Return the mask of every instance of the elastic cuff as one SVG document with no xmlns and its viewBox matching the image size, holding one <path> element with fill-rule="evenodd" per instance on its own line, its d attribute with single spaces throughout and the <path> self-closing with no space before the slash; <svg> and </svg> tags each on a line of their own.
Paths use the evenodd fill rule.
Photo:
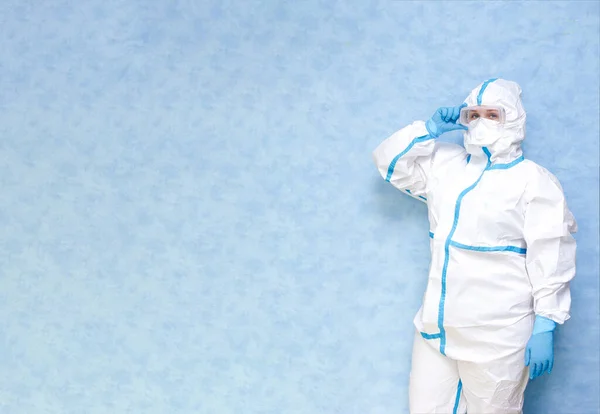
<svg viewBox="0 0 600 414">
<path fill-rule="evenodd" d="M 547 318 L 536 314 L 533 331 L 533 335 L 540 333 L 546 332 L 550 332 L 554 331 L 557 323 L 552 320 Z"/>
</svg>

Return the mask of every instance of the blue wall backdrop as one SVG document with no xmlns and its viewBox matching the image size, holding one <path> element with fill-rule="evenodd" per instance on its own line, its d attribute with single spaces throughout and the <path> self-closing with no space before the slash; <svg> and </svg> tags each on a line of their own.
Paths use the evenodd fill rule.
<svg viewBox="0 0 600 414">
<path fill-rule="evenodd" d="M 420 305 L 429 261 L 426 206 L 400 193 L 382 180 L 371 161 L 371 151 L 390 134 L 416 119 L 426 120 L 439 106 L 459 104 L 479 82 L 497 76 L 520 82 L 529 119 L 525 155 L 558 175 L 579 224 L 578 274 L 572 285 L 572 319 L 558 331 L 554 373 L 531 382 L 526 394 L 526 414 L 586 414 L 598 412 L 599 402 L 599 217 L 599 3 L 595 1 L 559 2 L 480 2 L 181 0 L 2 0 L 0 8 L 0 414 L 208 413 L 363 414 L 406 413 L 414 314 Z"/>
</svg>

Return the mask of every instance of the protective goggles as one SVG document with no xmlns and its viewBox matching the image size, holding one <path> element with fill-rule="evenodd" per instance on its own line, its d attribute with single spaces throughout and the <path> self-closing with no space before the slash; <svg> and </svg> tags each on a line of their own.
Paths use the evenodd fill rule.
<svg viewBox="0 0 600 414">
<path fill-rule="evenodd" d="M 484 105 L 480 106 L 463 107 L 460 112 L 459 122 L 463 125 L 467 125 L 471 122 L 475 121 L 481 118 L 488 119 L 499 123 L 504 124 L 506 117 L 505 111 L 502 107 L 496 106 Z"/>
</svg>

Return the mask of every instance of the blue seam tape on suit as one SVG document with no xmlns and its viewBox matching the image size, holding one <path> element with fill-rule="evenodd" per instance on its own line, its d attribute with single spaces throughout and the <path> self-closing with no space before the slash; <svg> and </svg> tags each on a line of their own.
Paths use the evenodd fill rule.
<svg viewBox="0 0 600 414">
<path fill-rule="evenodd" d="M 423 199 L 421 200 L 427 201 L 427 198 L 424 197 L 419 195 L 418 198 Z M 412 196 L 413 196 L 412 192 L 408 189 L 405 190 L 405 191 Z"/>
<path fill-rule="evenodd" d="M 434 138 L 429 135 L 426 135 L 413 139 L 406 149 L 396 156 L 391 162 L 388 168 L 388 172 L 385 181 L 389 182 L 393 174 L 397 161 L 404 155 L 418 142 L 422 142 Z"/>
<path fill-rule="evenodd" d="M 513 252 L 521 254 L 526 254 L 527 251 L 526 248 L 522 248 L 517 246 L 509 246 L 511 245 L 503 246 L 475 246 L 465 245 L 451 240 L 451 245 L 458 248 L 468 250 L 484 252 L 499 252 L 506 251 Z"/>
<path fill-rule="evenodd" d="M 522 156 L 509 163 L 505 164 L 497 164 L 493 165 L 489 168 L 490 170 L 501 169 L 508 169 L 516 165 L 524 160 L 524 156 Z"/>
<path fill-rule="evenodd" d="M 445 347 L 446 343 L 445 330 L 443 324 L 445 308 L 446 284 L 447 280 L 447 271 L 449 263 L 450 252 L 449 251 L 451 240 L 457 228 L 462 200 L 466 194 L 473 190 L 480 181 L 485 173 L 489 168 L 491 164 L 490 160 L 491 156 L 488 149 L 484 147 L 484 151 L 488 157 L 487 165 L 476 181 L 470 186 L 461 192 L 456 202 L 453 224 L 445 243 L 444 252 L 444 262 L 442 270 L 441 287 L 441 295 L 438 310 L 438 327 L 440 331 L 440 352 L 445 356 Z"/>
<path fill-rule="evenodd" d="M 480 105 L 482 104 L 482 100 L 483 94 L 489 84 L 497 80 L 497 78 L 493 78 L 493 79 L 488 80 L 485 82 L 483 84 L 477 97 L 477 104 Z"/>
<path fill-rule="evenodd" d="M 478 246 L 466 245 L 455 241 L 451 241 L 451 246 L 467 250 L 479 251 L 484 252 L 499 252 L 506 251 L 513 252 L 521 254 L 526 254 L 527 250 L 528 249 L 510 245 L 502 246 Z M 429 230 L 429 237 L 433 239 L 435 234 Z"/>
<path fill-rule="evenodd" d="M 462 382 L 459 378 L 457 389 L 457 390 L 454 407 L 453 410 L 453 414 L 457 414 L 458 412 L 459 405 L 461 392 L 462 390 Z"/>
<path fill-rule="evenodd" d="M 429 334 L 422 332 L 420 332 L 421 336 L 425 339 L 429 340 L 434 339 L 438 339 L 440 338 L 440 334 Z"/>
</svg>

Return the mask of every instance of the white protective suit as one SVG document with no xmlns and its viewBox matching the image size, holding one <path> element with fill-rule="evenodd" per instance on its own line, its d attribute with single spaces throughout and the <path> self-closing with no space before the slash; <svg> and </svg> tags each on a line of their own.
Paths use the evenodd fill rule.
<svg viewBox="0 0 600 414">
<path fill-rule="evenodd" d="M 528 371 L 524 365 L 524 351 L 531 334 L 536 313 L 562 325 L 569 317 L 571 297 L 568 284 L 575 274 L 576 242 L 572 235 L 578 229 L 575 220 L 567 206 L 562 188 L 555 176 L 537 164 L 523 158 L 520 142 L 524 139 L 526 114 L 521 102 L 521 87 L 512 81 L 498 79 L 484 82 L 471 92 L 465 101 L 466 105 L 499 105 L 507 112 L 504 126 L 484 118 L 463 134 L 465 147 L 438 141 L 430 137 L 423 121 L 417 121 L 393 134 L 378 146 L 372 154 L 381 176 L 398 189 L 427 204 L 430 227 L 431 260 L 428 283 L 421 308 L 413 321 L 418 331 L 415 337 L 409 394 L 411 413 L 489 413 L 521 413 L 524 390 L 528 380 Z"/>
</svg>

